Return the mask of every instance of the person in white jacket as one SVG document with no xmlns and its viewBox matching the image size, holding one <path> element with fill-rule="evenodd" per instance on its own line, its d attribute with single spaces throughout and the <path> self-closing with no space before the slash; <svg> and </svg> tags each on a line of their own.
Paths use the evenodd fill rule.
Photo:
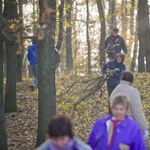
<svg viewBox="0 0 150 150">
<path fill-rule="evenodd" d="M 140 95 L 139 91 L 136 88 L 135 89 L 133 85 L 134 77 L 132 73 L 133 72 L 128 71 L 124 71 L 122 74 L 120 83 L 118 84 L 111 94 L 109 100 L 111 101 L 115 95 L 119 93 L 124 94 L 125 94 L 129 97 L 130 101 L 130 107 L 128 111 L 128 115 L 138 122 L 143 132 L 143 135 L 145 140 L 148 139 L 149 134 L 148 131 L 148 127 L 145 116 L 142 110 L 141 99 L 140 100 Z"/>
</svg>

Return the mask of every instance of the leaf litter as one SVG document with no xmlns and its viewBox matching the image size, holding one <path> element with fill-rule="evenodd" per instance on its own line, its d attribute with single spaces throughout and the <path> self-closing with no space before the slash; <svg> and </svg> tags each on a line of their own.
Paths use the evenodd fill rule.
<svg viewBox="0 0 150 150">
<path fill-rule="evenodd" d="M 72 121 L 73 129 L 75 137 L 79 138 L 86 143 L 90 133 L 93 125 L 95 121 L 104 116 L 108 116 L 108 97 L 106 87 L 106 82 L 102 87 L 102 91 L 97 91 L 96 93 L 89 97 L 79 104 L 77 106 L 75 112 L 73 109 L 74 104 L 84 95 L 83 89 L 85 88 L 85 84 L 77 84 L 72 87 L 70 91 L 66 92 L 70 87 L 79 77 L 77 76 L 68 76 L 59 78 L 61 77 L 56 78 L 56 89 L 57 93 L 56 104 L 56 110 L 57 114 L 64 114 L 70 116 Z M 5 114 L 5 118 L 7 135 L 8 150 L 34 150 L 36 146 L 37 129 L 38 123 L 38 91 L 37 89 L 33 92 L 30 91 L 30 86 L 34 79 L 23 79 L 22 83 L 17 83 L 17 102 L 18 112 L 9 113 Z M 141 97 L 141 101 L 143 108 L 147 121 L 149 128 L 149 134 L 150 132 L 150 77 L 150 73 L 135 73 L 135 81 L 134 86 L 140 91 Z M 146 141 L 147 149 L 150 149 L 150 138 Z M 84 82 L 84 77 L 83 80 Z"/>
</svg>

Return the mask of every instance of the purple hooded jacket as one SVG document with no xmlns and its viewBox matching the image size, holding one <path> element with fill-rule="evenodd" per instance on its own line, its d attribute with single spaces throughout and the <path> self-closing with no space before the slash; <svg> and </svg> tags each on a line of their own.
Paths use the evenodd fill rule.
<svg viewBox="0 0 150 150">
<path fill-rule="evenodd" d="M 114 136 L 114 140 L 112 145 L 111 150 L 122 150 L 119 148 L 121 144 L 128 147 L 127 150 L 146 150 L 146 148 L 143 137 L 141 129 L 137 122 L 135 121 L 127 115 L 126 115 L 125 119 L 117 125 L 116 131 Z M 108 115 L 110 116 L 104 117 L 102 118 L 97 121 L 96 122 L 93 127 L 92 131 L 88 140 L 88 144 L 92 147 L 93 150 L 108 150 L 108 135 L 106 123 L 110 118 L 111 120 L 112 115 Z"/>
</svg>

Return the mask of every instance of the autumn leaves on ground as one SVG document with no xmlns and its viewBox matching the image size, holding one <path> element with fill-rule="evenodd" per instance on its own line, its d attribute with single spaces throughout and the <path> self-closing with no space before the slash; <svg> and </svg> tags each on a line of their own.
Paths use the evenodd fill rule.
<svg viewBox="0 0 150 150">
<path fill-rule="evenodd" d="M 56 78 L 56 87 L 57 95 L 56 104 L 57 114 L 64 114 L 69 115 L 72 119 L 73 127 L 75 136 L 85 142 L 86 142 L 94 122 L 101 117 L 108 115 L 108 105 L 107 100 L 108 98 L 105 83 L 102 87 L 102 90 L 98 91 L 90 97 L 84 100 L 84 101 L 77 105 L 76 110 L 77 111 L 73 111 L 74 105 L 78 100 L 88 92 L 88 87 L 84 93 L 85 86 L 89 86 L 87 82 L 82 82 L 75 84 L 70 90 L 70 86 L 80 78 L 77 76 L 71 76 L 67 77 Z M 21 83 L 17 83 L 17 99 L 18 113 L 8 113 L 5 115 L 6 119 L 6 128 L 7 132 L 8 150 L 30 150 L 35 149 L 37 132 L 38 118 L 38 90 L 31 92 L 29 87 L 32 83 L 32 79 L 24 79 Z M 140 74 L 135 74 L 135 81 L 134 86 L 140 91 L 143 109 L 146 116 L 147 122 L 149 126 L 149 134 L 150 132 L 150 77 L 150 73 L 146 73 Z M 147 144 L 148 149 L 150 149 L 150 139 L 149 137 Z M 84 77 L 81 79 L 84 81 Z"/>
</svg>

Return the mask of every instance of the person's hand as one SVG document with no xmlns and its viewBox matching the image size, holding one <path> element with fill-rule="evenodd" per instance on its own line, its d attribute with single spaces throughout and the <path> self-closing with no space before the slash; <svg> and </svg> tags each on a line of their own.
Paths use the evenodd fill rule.
<svg viewBox="0 0 150 150">
<path fill-rule="evenodd" d="M 120 69 L 118 68 L 113 69 L 116 71 L 120 71 Z"/>
<path fill-rule="evenodd" d="M 102 77 L 105 78 L 106 78 L 106 74 L 102 74 Z"/>
<path fill-rule="evenodd" d="M 143 130 L 143 137 L 146 142 L 147 138 L 148 140 L 149 134 L 148 130 Z"/>
</svg>

